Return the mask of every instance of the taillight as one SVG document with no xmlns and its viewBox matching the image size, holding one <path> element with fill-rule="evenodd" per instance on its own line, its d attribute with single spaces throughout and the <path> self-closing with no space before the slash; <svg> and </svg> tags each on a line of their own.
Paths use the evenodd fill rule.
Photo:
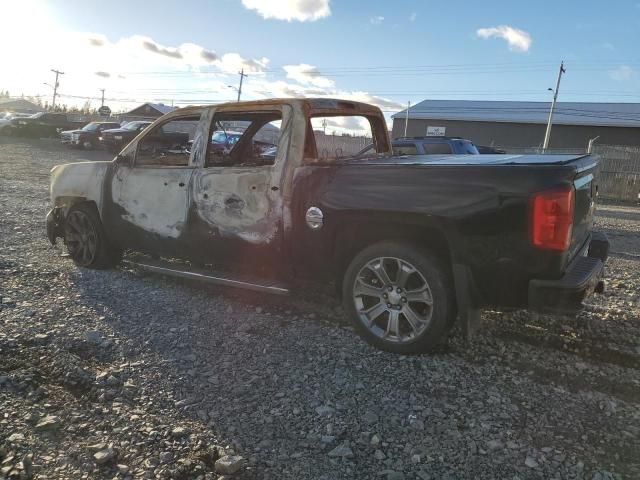
<svg viewBox="0 0 640 480">
<path fill-rule="evenodd" d="M 535 194 L 532 199 L 531 204 L 531 242 L 535 247 L 546 250 L 563 251 L 568 250 L 571 240 L 574 204 L 574 191 L 572 187 L 546 191 Z"/>
</svg>

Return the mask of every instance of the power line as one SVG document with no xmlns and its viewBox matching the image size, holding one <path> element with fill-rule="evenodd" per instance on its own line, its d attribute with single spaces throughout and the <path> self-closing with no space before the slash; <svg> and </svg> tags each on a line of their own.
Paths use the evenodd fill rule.
<svg viewBox="0 0 640 480">
<path fill-rule="evenodd" d="M 547 111 L 546 108 L 509 107 L 489 108 L 459 107 L 449 107 L 445 109 L 432 108 L 423 110 L 413 108 L 410 113 L 422 113 L 432 115 L 438 115 L 433 120 L 440 119 L 445 120 L 444 114 L 449 113 L 453 113 L 475 111 L 478 113 L 503 113 L 512 114 L 517 112 L 532 113 L 543 113 Z M 583 109 L 564 109 L 560 107 L 556 109 L 556 113 L 561 114 L 566 117 L 577 118 L 596 118 L 606 120 L 617 120 L 635 122 L 640 122 L 640 114 L 636 115 L 628 112 L 616 111 L 603 111 Z M 179 99 L 175 102 L 179 105 L 198 105 L 207 106 L 231 102 L 231 99 Z M 122 103 L 140 104 L 151 101 L 150 99 L 114 98 L 105 98 L 105 100 Z M 101 97 L 84 96 L 64 94 L 58 94 L 59 97 L 89 100 L 97 100 Z M 402 108 L 393 108 L 381 107 L 380 110 L 386 114 L 396 114 L 400 112 Z M 467 118 L 447 118 L 450 120 L 464 120 Z M 155 101 L 163 101 L 167 99 L 152 99 Z M 490 117 L 487 121 L 491 121 Z"/>
<path fill-rule="evenodd" d="M 512 63 L 503 63 L 499 64 L 461 64 L 439 65 L 391 66 L 334 67 L 330 68 L 324 67 L 315 67 L 313 71 L 301 72 L 310 77 L 372 76 L 391 75 L 421 75 L 427 73 L 435 75 L 474 74 L 515 73 L 547 72 L 552 64 L 545 63 L 516 64 Z M 177 76 L 202 75 L 221 75 L 220 70 L 205 71 L 197 70 L 173 71 L 122 72 L 123 75 Z M 606 71 L 619 66 L 621 63 L 578 63 L 571 68 L 576 71 Z M 282 68 L 267 68 L 255 71 L 256 74 L 272 74 L 287 75 L 286 71 Z M 626 63 L 631 66 L 637 63 Z"/>
<path fill-rule="evenodd" d="M 461 112 L 482 114 L 503 113 L 548 113 L 548 102 L 521 102 L 534 104 L 539 103 L 539 105 L 525 106 L 521 105 L 508 107 L 509 101 L 496 101 L 496 103 L 504 103 L 508 105 L 496 106 L 475 106 L 471 105 L 449 106 L 430 106 L 426 109 L 412 108 L 411 113 L 437 114 L 441 116 L 448 113 L 456 114 Z M 607 115 L 612 118 L 635 120 L 640 119 L 640 114 L 635 114 L 623 111 L 607 110 L 596 110 L 585 108 L 574 108 L 559 104 L 555 111 L 559 114 L 570 116 L 581 116 L 600 117 Z M 227 101 L 223 99 L 201 98 L 177 98 L 175 103 L 184 104 L 204 104 L 221 103 Z M 170 101 L 173 97 L 162 98 L 156 97 L 151 99 L 111 97 L 104 100 L 125 103 L 144 103 L 150 101 Z M 59 94 L 59 97 L 88 100 L 100 100 L 100 97 L 64 94 Z M 383 111 L 392 112 L 400 112 L 402 108 L 388 109 Z"/>
<path fill-rule="evenodd" d="M 476 69 L 492 69 L 517 68 L 521 69 L 534 68 L 548 68 L 554 66 L 556 63 L 544 62 L 533 62 L 525 63 L 507 62 L 505 63 L 485 63 L 451 64 L 407 65 L 369 66 L 357 66 L 327 67 L 317 66 L 312 70 L 305 72 L 301 72 L 311 76 L 317 75 L 322 76 L 324 72 L 346 72 L 373 71 L 394 70 L 392 71 L 434 69 L 438 70 L 447 69 L 457 69 L 461 70 Z M 599 61 L 597 62 L 577 62 L 572 64 L 572 68 L 608 68 L 622 65 L 623 64 L 631 66 L 640 64 L 636 61 L 632 62 L 607 62 Z M 120 72 L 123 74 L 152 74 L 156 73 L 161 74 L 167 73 L 176 74 L 193 74 L 194 70 L 175 71 L 177 70 L 169 70 L 167 71 L 140 71 Z M 257 70 L 254 72 L 278 72 L 283 71 L 284 67 L 289 67 L 294 65 L 288 65 L 274 66 Z M 209 72 L 205 71 L 199 71 L 195 73 L 212 73 L 221 74 L 220 70 L 216 69 Z"/>
</svg>

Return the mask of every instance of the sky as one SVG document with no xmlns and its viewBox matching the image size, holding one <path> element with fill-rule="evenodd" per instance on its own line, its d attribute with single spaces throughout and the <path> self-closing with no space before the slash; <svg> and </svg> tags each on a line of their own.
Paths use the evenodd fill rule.
<svg viewBox="0 0 640 480">
<path fill-rule="evenodd" d="M 100 89 L 105 89 L 105 103 L 115 110 L 127 110 L 150 100 L 178 106 L 236 100 L 240 69 L 245 70 L 242 99 L 293 96 L 321 96 L 347 98 L 376 104 L 388 115 L 425 99 L 465 99 L 550 101 L 561 59 L 566 67 L 559 94 L 559 101 L 640 102 L 640 0 L 586 1 L 436 1 L 264 0 L 98 1 L 88 0 L 2 0 L 2 28 L 0 32 L 0 90 L 9 90 L 12 96 L 40 96 L 50 102 L 55 68 L 65 72 L 59 79 L 60 103 L 81 105 L 89 100 L 92 106 L 100 106 Z"/>
</svg>

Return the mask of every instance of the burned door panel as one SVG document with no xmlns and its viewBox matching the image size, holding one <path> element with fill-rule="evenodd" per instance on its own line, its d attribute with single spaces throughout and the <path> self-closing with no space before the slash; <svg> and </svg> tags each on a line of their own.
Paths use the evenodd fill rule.
<svg viewBox="0 0 640 480">
<path fill-rule="evenodd" d="M 113 231 L 118 244 L 124 247 L 164 255 L 183 257 L 189 235 L 187 226 L 191 204 L 191 182 L 195 168 L 193 164 L 203 142 L 201 112 L 196 111 L 169 119 L 150 128 L 136 141 L 128 146 L 119 157 L 130 160 L 116 162 L 105 185 L 105 197 L 107 209 L 107 231 Z"/>
<path fill-rule="evenodd" d="M 188 186 L 193 170 L 181 168 L 140 168 L 120 167 L 116 171 L 112 181 L 112 202 L 121 208 L 120 217 L 125 221 L 150 233 L 169 238 L 178 238 L 184 230 L 189 203 L 188 198 Z"/>
<path fill-rule="evenodd" d="M 274 250 L 279 250 L 279 238 L 282 215 L 282 205 L 279 189 L 272 189 L 272 179 L 273 173 L 271 167 L 256 167 L 252 168 L 208 168 L 197 172 L 193 184 L 195 223 L 192 227 L 208 238 L 202 239 L 212 249 L 217 262 L 241 264 L 246 260 L 257 255 L 264 257 Z"/>
<path fill-rule="evenodd" d="M 192 196 L 193 200 L 189 226 L 193 245 L 216 265 L 224 264 L 235 270 L 245 270 L 272 276 L 274 265 L 281 264 L 283 211 L 283 194 L 282 183 L 290 139 L 291 109 L 269 104 L 244 108 L 233 105 L 223 109 L 217 109 L 210 120 L 210 127 L 204 165 L 194 175 Z"/>
<path fill-rule="evenodd" d="M 190 201 L 190 183 L 193 172 L 193 168 L 154 168 L 150 167 L 140 168 L 133 168 L 126 166 L 118 166 L 111 179 L 107 229 L 113 231 L 122 247 L 159 254 L 180 256 L 183 249 Z"/>
<path fill-rule="evenodd" d="M 204 221 L 216 226 L 221 234 L 234 235 L 259 243 L 268 242 L 271 237 L 275 222 L 279 213 L 274 206 L 279 196 L 275 192 L 270 196 L 271 173 L 262 167 L 254 169 L 206 169 L 197 175 L 195 186 L 194 198 L 198 213 Z"/>
</svg>

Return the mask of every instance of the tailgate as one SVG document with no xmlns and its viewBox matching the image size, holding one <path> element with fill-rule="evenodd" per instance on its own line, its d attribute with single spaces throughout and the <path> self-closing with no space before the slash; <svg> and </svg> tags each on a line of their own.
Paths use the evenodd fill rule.
<svg viewBox="0 0 640 480">
<path fill-rule="evenodd" d="M 582 158 L 576 161 L 577 172 L 573 182 L 575 190 L 574 213 L 574 219 L 569 259 L 573 259 L 581 250 L 588 238 L 592 229 L 595 207 L 596 184 L 595 173 L 598 162 L 597 157 L 589 155 Z"/>
</svg>

